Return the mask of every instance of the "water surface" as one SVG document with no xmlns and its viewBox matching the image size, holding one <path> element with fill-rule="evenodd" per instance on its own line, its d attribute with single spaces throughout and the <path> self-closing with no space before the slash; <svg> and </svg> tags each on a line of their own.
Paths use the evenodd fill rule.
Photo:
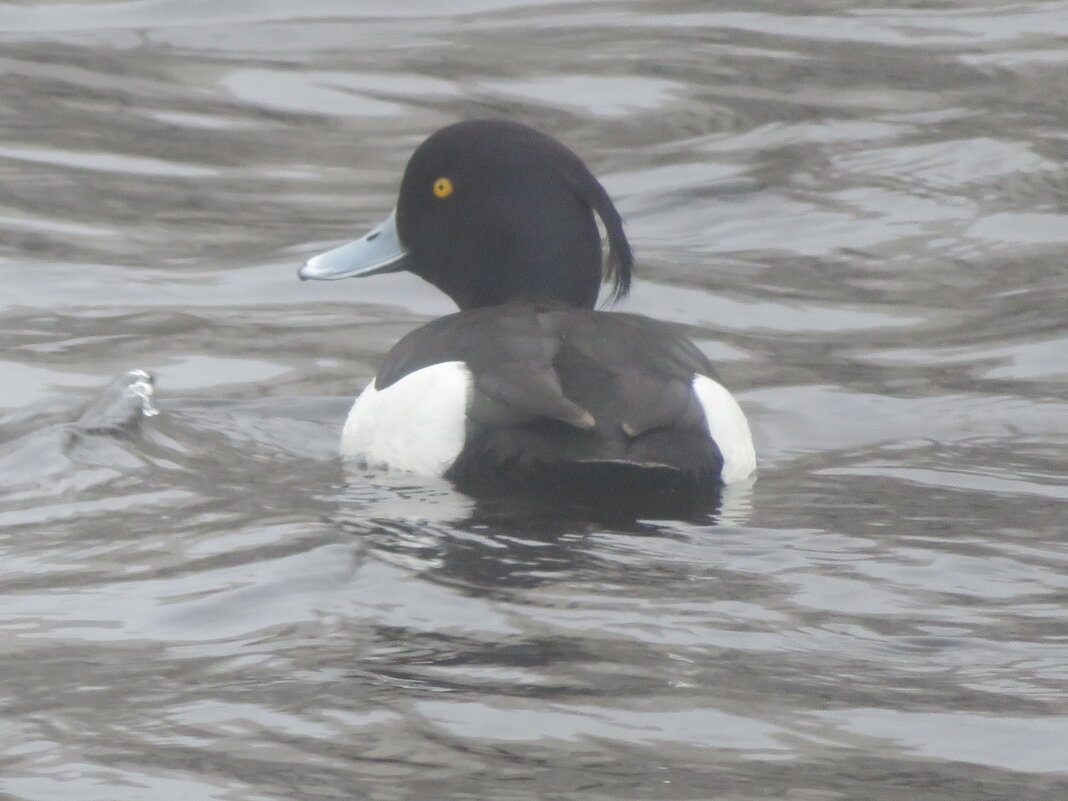
<svg viewBox="0 0 1068 801">
<path fill-rule="evenodd" d="M 1068 400 L 1068 55 L 1068 3 L 735 3 L 451 1 L 443 4 L 139 2 L 8 4 L 0 12 L 0 667 L 0 796 L 23 801 L 157 799 L 929 799 L 1058 801 L 1068 796 Z M 753 422 L 761 469 L 706 522 L 596 519 L 545 508 L 476 505 L 441 482 L 351 471 L 334 454 L 340 419 L 386 349 L 416 324 L 451 310 L 449 301 L 410 275 L 332 284 L 298 284 L 294 270 L 308 255 L 368 228 L 389 212 L 408 152 L 436 127 L 467 116 L 506 116 L 551 132 L 582 154 L 619 204 L 638 257 L 640 279 L 623 307 L 680 324 L 716 361 Z M 155 373 L 160 414 L 137 423 L 139 401 L 82 415 L 111 379 L 136 366 Z"/>
</svg>

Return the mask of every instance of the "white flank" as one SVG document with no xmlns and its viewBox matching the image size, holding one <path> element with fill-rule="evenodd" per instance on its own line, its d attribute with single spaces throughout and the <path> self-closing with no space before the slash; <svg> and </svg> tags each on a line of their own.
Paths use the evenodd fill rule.
<svg viewBox="0 0 1068 801">
<path fill-rule="evenodd" d="M 746 477 L 752 473 L 756 465 L 755 452 L 747 420 L 739 405 L 727 390 L 715 380 L 703 375 L 696 375 L 692 383 L 693 389 L 703 407 L 710 435 L 718 447 L 724 459 L 721 477 L 724 484 L 730 484 Z"/>
<path fill-rule="evenodd" d="M 471 375 L 463 362 L 454 361 L 432 365 L 411 373 L 379 393 L 373 380 L 354 402 L 344 425 L 341 441 L 341 454 L 362 460 L 369 469 L 397 470 L 440 477 L 459 455 L 465 440 L 466 407 L 472 381 Z"/>
</svg>

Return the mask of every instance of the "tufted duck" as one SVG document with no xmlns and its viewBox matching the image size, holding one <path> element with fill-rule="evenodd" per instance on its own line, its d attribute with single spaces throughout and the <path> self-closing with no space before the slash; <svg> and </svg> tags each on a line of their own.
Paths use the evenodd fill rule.
<svg viewBox="0 0 1068 801">
<path fill-rule="evenodd" d="M 747 419 L 700 350 L 668 324 L 637 315 L 594 310 L 603 275 L 616 300 L 628 292 L 633 261 L 620 216 L 606 192 L 577 155 L 556 140 L 527 126 L 499 120 L 471 120 L 450 125 L 434 133 L 415 150 L 404 172 L 396 208 L 384 222 L 361 239 L 312 258 L 299 272 L 300 279 L 329 280 L 408 270 L 437 287 L 455 301 L 461 311 L 432 321 L 405 336 L 390 350 L 373 380 L 356 400 L 342 430 L 341 451 L 368 467 L 443 476 L 473 495 L 528 489 L 609 495 L 636 491 L 681 492 L 702 496 L 750 475 L 756 463 Z M 594 215 L 600 216 L 609 241 L 606 257 Z"/>
</svg>

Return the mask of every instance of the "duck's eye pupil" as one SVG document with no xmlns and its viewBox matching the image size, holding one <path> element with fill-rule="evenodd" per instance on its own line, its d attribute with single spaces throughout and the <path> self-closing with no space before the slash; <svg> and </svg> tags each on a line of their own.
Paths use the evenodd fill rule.
<svg viewBox="0 0 1068 801">
<path fill-rule="evenodd" d="M 454 189 L 453 185 L 450 179 L 443 177 L 436 179 L 433 185 L 433 191 L 435 196 L 440 199 L 448 198 L 453 193 Z"/>
</svg>

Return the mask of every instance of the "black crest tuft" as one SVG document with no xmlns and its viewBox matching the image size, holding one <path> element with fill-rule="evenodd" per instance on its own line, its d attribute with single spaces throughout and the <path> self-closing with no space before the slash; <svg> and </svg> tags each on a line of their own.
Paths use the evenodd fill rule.
<svg viewBox="0 0 1068 801">
<path fill-rule="evenodd" d="M 603 266 L 603 280 L 611 285 L 610 299 L 615 302 L 627 296 L 630 288 L 634 260 L 631 248 L 624 231 L 622 218 L 604 187 L 590 171 L 579 157 L 566 147 L 550 139 L 559 149 L 560 158 L 554 162 L 554 166 L 572 191 L 586 203 L 600 218 L 607 234 L 609 246 L 607 258 Z"/>
</svg>

